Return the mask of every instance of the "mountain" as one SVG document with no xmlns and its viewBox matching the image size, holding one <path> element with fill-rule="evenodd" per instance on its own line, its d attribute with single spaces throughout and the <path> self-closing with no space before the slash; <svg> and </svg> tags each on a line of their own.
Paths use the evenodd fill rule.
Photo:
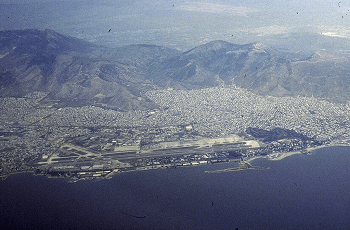
<svg viewBox="0 0 350 230">
<path fill-rule="evenodd" d="M 321 50 L 308 55 L 277 49 L 258 43 L 240 45 L 221 41 L 214 41 L 201 45 L 183 53 L 169 48 L 151 45 L 133 45 L 116 48 L 100 47 L 79 39 L 59 34 L 51 30 L 18 30 L 14 31 L 0 31 L 0 96 L 24 96 L 31 92 L 40 91 L 49 93 L 45 100 L 59 100 L 62 105 L 78 106 L 83 105 L 91 105 L 102 106 L 118 110 L 135 110 L 152 109 L 158 106 L 144 96 L 145 91 L 162 88 L 191 89 L 234 84 L 259 94 L 277 96 L 316 96 L 339 102 L 347 102 L 350 98 L 350 62 L 348 58 L 337 53 Z"/>
<path fill-rule="evenodd" d="M 290 75 L 292 71 L 291 66 L 291 60 L 284 57 L 277 52 L 268 47 L 258 43 L 242 45 L 233 44 L 223 41 L 213 41 L 190 50 L 180 55 L 164 61 L 154 69 L 153 76 L 157 79 L 163 79 L 165 75 L 171 81 L 176 81 L 185 88 L 199 87 L 204 86 L 208 87 L 234 83 L 239 86 L 256 92 L 265 94 L 275 87 L 276 80 Z"/>
<path fill-rule="evenodd" d="M 164 48 L 152 46 L 145 50 L 146 56 L 137 57 L 143 46 L 114 49 L 101 48 L 85 41 L 71 37 L 62 35 L 50 30 L 25 30 L 21 31 L 0 31 L 0 96 L 23 96 L 34 91 L 40 91 L 49 92 L 48 99 L 60 100 L 65 105 L 87 105 L 91 104 L 107 106 L 111 108 L 123 110 L 156 108 L 154 104 L 146 98 L 142 98 L 141 93 L 157 87 L 146 79 L 143 67 L 149 61 L 154 61 L 158 58 L 164 58 L 159 50 Z M 171 50 L 164 49 L 165 56 L 171 54 Z M 135 59 L 131 60 L 130 53 Z"/>
<path fill-rule="evenodd" d="M 56 56 L 66 51 L 85 52 L 92 48 L 92 45 L 86 42 L 71 37 L 63 36 L 51 30 L 19 30 L 17 31 L 0 31 L 0 50 L 1 64 L 0 68 L 1 72 L 0 78 L 2 95 L 3 93 L 12 89 L 7 87 L 14 85 L 15 87 L 20 81 L 26 79 L 20 79 L 26 77 L 26 72 L 35 71 L 36 67 L 40 68 L 40 72 L 47 73 L 52 72 Z M 15 89 L 19 94 L 18 89 Z"/>
<path fill-rule="evenodd" d="M 274 49 L 268 46 L 258 43 L 241 45 L 233 44 L 223 41 L 213 41 L 195 48 L 157 64 L 153 69 L 150 75 L 157 81 L 167 82 L 167 86 L 173 85 L 177 88 L 192 88 L 218 86 L 224 84 L 235 84 L 240 87 L 245 88 L 255 93 L 264 95 L 281 96 L 316 96 L 338 102 L 345 102 L 350 100 L 350 79 L 349 75 L 350 67 L 350 60 L 346 57 L 332 54 L 325 51 L 321 51 L 308 56 L 298 54 Z"/>
</svg>

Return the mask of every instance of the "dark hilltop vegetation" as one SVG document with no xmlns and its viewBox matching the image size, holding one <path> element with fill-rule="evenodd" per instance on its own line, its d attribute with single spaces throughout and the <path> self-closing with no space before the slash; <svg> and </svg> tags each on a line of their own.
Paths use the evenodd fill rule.
<svg viewBox="0 0 350 230">
<path fill-rule="evenodd" d="M 293 130 L 284 129 L 280 128 L 275 128 L 271 130 L 267 130 L 256 128 L 247 128 L 246 132 L 251 135 L 255 138 L 261 139 L 265 142 L 277 141 L 283 139 L 299 139 L 303 141 L 309 140 L 312 138 L 310 138 L 305 135 L 298 133 Z"/>
</svg>

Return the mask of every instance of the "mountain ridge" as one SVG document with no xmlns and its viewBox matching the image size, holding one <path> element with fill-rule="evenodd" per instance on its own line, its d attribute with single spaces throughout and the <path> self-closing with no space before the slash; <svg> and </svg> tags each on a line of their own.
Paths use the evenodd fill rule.
<svg viewBox="0 0 350 230">
<path fill-rule="evenodd" d="M 347 74 L 350 69 L 350 62 L 348 58 L 322 52 L 315 53 L 307 58 L 293 53 L 286 55 L 286 53 L 260 43 L 253 43 L 240 45 L 218 40 L 201 45 L 187 51 L 182 52 L 165 47 L 150 45 L 132 45 L 116 48 L 110 48 L 100 47 L 83 40 L 60 34 L 52 30 L 33 30 L 0 31 L 0 96 L 21 96 L 36 91 L 48 92 L 50 100 L 58 100 L 70 105 L 90 105 L 105 106 L 113 109 L 124 110 L 155 109 L 156 105 L 143 95 L 146 91 L 162 88 L 187 89 L 194 89 L 234 84 L 258 94 L 277 96 L 316 96 L 339 102 L 345 102 L 350 100 L 350 79 Z"/>
</svg>

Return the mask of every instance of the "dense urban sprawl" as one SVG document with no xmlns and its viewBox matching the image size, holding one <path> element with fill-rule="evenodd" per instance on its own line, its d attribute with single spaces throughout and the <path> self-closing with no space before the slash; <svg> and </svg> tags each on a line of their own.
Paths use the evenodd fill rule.
<svg viewBox="0 0 350 230">
<path fill-rule="evenodd" d="M 253 138 L 245 131 L 249 128 L 258 128 L 264 130 L 270 130 L 277 128 L 291 130 L 323 143 L 347 141 L 350 135 L 350 112 L 349 105 L 332 103 L 322 99 L 310 97 L 274 97 L 257 95 L 243 89 L 233 86 L 191 90 L 158 90 L 146 92 L 146 96 L 160 106 L 158 109 L 146 111 L 132 111 L 124 112 L 105 109 L 97 106 L 73 107 L 60 107 L 53 101 L 47 101 L 47 94 L 38 92 L 23 98 L 6 97 L 0 99 L 0 150 L 1 154 L 0 175 L 6 175 L 17 171 L 34 170 L 33 162 L 60 152 L 63 145 L 68 144 L 80 146 L 94 153 L 112 151 L 117 147 L 139 146 L 140 149 L 153 149 L 163 142 L 173 142 L 177 141 L 182 143 L 203 138 L 216 138 L 235 134 L 245 139 Z"/>
</svg>

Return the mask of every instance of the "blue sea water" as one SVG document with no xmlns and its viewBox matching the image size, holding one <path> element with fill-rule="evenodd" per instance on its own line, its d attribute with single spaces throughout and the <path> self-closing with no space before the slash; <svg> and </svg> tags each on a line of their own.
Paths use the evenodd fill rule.
<svg viewBox="0 0 350 230">
<path fill-rule="evenodd" d="M 1 229 L 286 229 L 350 229 L 350 147 L 332 147 L 316 150 L 310 155 L 294 155 L 279 161 L 271 161 L 264 159 L 259 159 L 252 162 L 253 166 L 268 166 L 271 170 L 250 170 L 216 174 L 206 174 L 205 171 L 233 167 L 229 164 L 211 165 L 196 167 L 134 172 L 119 174 L 110 180 L 94 181 L 80 181 L 71 185 L 64 179 L 49 179 L 42 176 L 34 176 L 30 174 L 20 174 L 11 176 L 0 183 L 0 223 Z"/>
</svg>

